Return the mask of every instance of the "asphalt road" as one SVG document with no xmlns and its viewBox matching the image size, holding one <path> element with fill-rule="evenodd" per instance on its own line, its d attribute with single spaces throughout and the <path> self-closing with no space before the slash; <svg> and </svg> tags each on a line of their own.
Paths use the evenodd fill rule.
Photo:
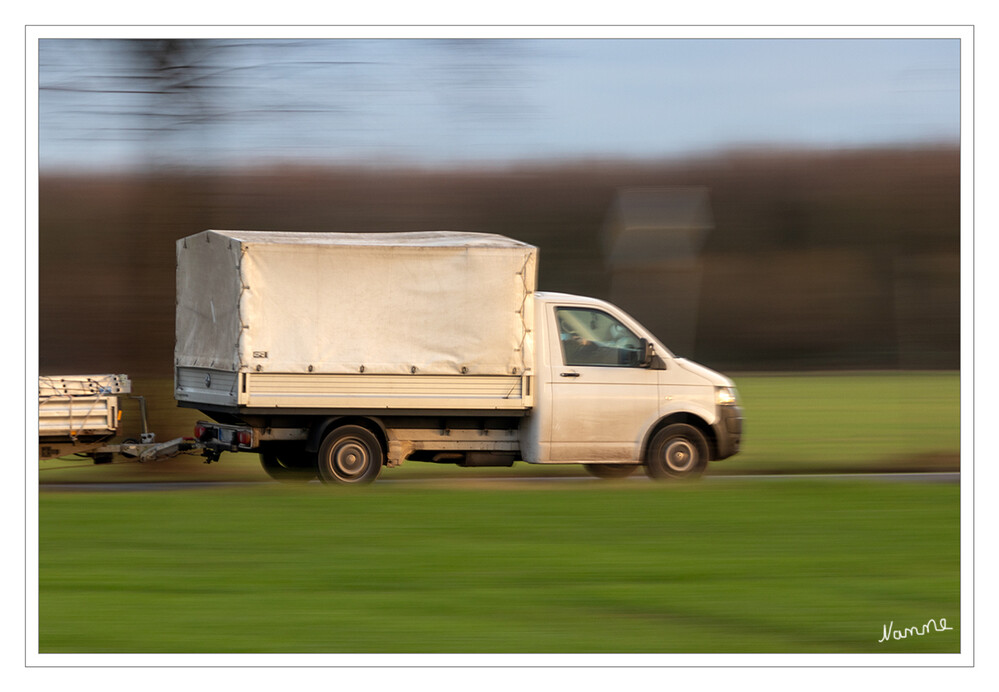
<svg viewBox="0 0 999 692">
<path fill-rule="evenodd" d="M 698 483 L 720 483 L 736 481 L 779 481 L 809 479 L 832 482 L 853 481 L 924 483 L 957 483 L 961 480 L 959 472 L 921 472 L 915 473 L 781 474 L 751 474 L 704 476 Z M 277 484 L 277 481 L 264 481 L 217 482 L 213 481 L 96 483 L 43 483 L 39 485 L 39 491 L 90 492 L 139 492 L 202 489 L 229 487 L 252 487 L 264 484 Z M 485 483 L 528 484 L 550 484 L 587 483 L 595 485 L 609 482 L 600 479 L 586 476 L 569 476 L 565 477 L 497 477 L 465 479 L 459 477 L 388 479 L 376 481 L 377 485 L 394 484 L 422 484 L 451 485 L 457 488 Z M 637 474 L 629 478 L 626 482 L 641 483 L 652 482 L 643 475 Z"/>
</svg>

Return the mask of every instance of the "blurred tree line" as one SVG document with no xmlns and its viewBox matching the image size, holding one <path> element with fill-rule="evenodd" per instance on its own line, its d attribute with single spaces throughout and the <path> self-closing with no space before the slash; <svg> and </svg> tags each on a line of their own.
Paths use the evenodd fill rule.
<svg viewBox="0 0 999 692">
<path fill-rule="evenodd" d="M 101 371 L 170 378 L 173 357 L 175 240 L 208 228 L 317 231 L 473 230 L 507 235 L 540 246 L 540 288 L 607 298 L 610 280 L 601 233 L 618 190 L 635 187 L 705 186 L 709 190 L 714 227 L 702 247 L 694 352 L 680 354 L 726 371 L 828 369 L 957 369 L 960 364 L 960 170 L 956 148 L 920 149 L 730 153 L 697 159 L 648 163 L 603 161 L 563 162 L 462 170 L 295 166 L 197 172 L 161 170 L 144 174 L 44 174 L 39 181 L 39 365 L 41 373 Z M 656 308 L 672 297 L 651 292 L 627 308 L 640 321 L 655 322 Z M 658 334 L 669 345 L 669 333 Z"/>
</svg>

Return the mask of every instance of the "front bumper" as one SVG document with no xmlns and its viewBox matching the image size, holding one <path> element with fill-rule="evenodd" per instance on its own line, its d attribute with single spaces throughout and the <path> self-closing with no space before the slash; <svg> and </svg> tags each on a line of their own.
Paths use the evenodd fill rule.
<svg viewBox="0 0 999 692">
<path fill-rule="evenodd" d="M 736 405 L 719 406 L 719 417 L 717 422 L 712 426 L 715 434 L 716 447 L 713 459 L 715 461 L 727 458 L 737 453 L 740 448 L 743 429 L 743 408 Z"/>
</svg>

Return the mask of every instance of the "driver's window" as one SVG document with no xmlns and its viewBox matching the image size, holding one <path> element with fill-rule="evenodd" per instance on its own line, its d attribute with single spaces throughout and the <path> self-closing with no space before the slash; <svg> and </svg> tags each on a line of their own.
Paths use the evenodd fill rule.
<svg viewBox="0 0 999 692">
<path fill-rule="evenodd" d="M 615 318 L 607 313 L 596 309 L 562 307 L 555 310 L 559 331 L 564 364 L 568 366 L 594 366 L 641 367 L 642 351 L 641 341 L 634 333 Z"/>
</svg>

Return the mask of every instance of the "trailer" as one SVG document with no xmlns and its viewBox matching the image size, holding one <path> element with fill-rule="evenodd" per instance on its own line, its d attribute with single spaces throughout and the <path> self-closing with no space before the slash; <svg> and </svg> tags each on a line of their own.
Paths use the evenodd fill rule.
<svg viewBox="0 0 999 692">
<path fill-rule="evenodd" d="M 181 453 L 199 450 L 204 446 L 191 438 L 178 438 L 164 442 L 156 442 L 156 435 L 148 430 L 145 397 L 132 394 L 130 378 L 124 374 L 100 374 L 96 375 L 40 375 L 38 382 L 39 460 L 53 459 L 70 455 L 91 458 L 95 464 L 111 463 L 115 454 L 142 462 L 169 458 Z M 110 442 L 121 432 L 122 398 L 136 401 L 141 415 L 142 431 L 138 439 L 127 439 L 114 445 Z"/>
</svg>

